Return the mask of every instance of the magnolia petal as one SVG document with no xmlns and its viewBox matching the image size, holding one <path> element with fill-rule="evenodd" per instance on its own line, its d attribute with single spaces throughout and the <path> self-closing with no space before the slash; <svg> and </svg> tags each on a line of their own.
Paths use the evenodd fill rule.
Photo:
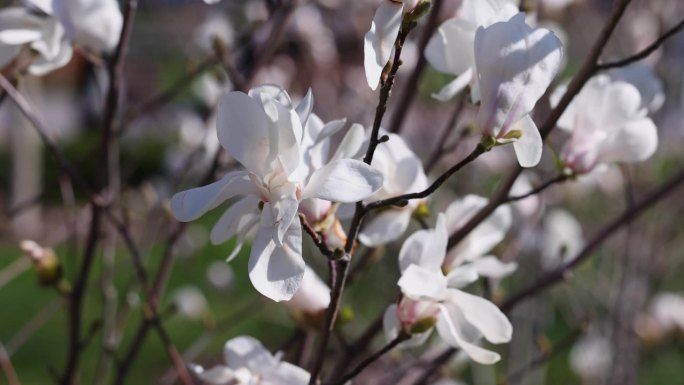
<svg viewBox="0 0 684 385">
<path fill-rule="evenodd" d="M 302 234 L 301 225 L 298 220 L 293 220 L 283 237 L 283 245 L 279 248 L 273 239 L 273 228 L 263 224 L 272 223 L 269 204 L 265 204 L 262 213 L 262 223 L 258 229 L 253 243 L 248 266 L 250 280 L 257 291 L 269 298 L 277 302 L 291 299 L 301 284 L 305 269 L 305 265 L 302 255 Z"/>
<path fill-rule="evenodd" d="M 247 172 L 243 171 L 229 172 L 220 180 L 211 184 L 191 189 L 177 193 L 172 197 L 171 204 L 172 211 L 177 220 L 184 222 L 195 220 L 208 211 L 216 207 L 228 199 L 235 196 L 240 195 L 257 194 Z"/>
<path fill-rule="evenodd" d="M 248 196 L 235 203 L 227 210 L 223 214 L 211 230 L 210 237 L 212 244 L 220 244 L 229 240 L 236 235 L 236 240 L 233 249 L 226 258 L 226 262 L 230 262 L 234 257 L 238 255 L 242 247 L 244 239 L 248 233 L 259 223 L 260 217 L 258 206 L 259 199 L 254 196 Z"/>
<path fill-rule="evenodd" d="M 411 219 L 411 211 L 403 208 L 399 209 L 391 209 L 382 211 L 365 224 L 358 238 L 361 243 L 369 247 L 376 247 L 393 241 L 400 238 L 408 227 Z"/>
<path fill-rule="evenodd" d="M 71 43 L 65 39 L 61 39 L 61 44 L 57 45 L 55 56 L 47 57 L 43 55 L 38 56 L 31 64 L 28 69 L 29 73 L 35 76 L 42 76 L 64 66 L 70 62 L 73 54 L 73 49 Z M 32 46 L 35 50 L 35 42 Z"/>
<path fill-rule="evenodd" d="M 400 29 L 403 13 L 403 5 L 391 2 L 383 2 L 376 11 L 370 29 L 366 34 L 364 40 L 364 65 L 367 82 L 371 89 L 375 90 L 378 86 L 383 69 L 388 62 L 393 51 L 394 44 Z"/>
<path fill-rule="evenodd" d="M 449 288 L 462 288 L 466 286 L 471 283 L 475 282 L 479 277 L 478 272 L 476 268 L 473 264 L 468 264 L 459 266 L 452 270 L 447 274 L 447 284 Z"/>
<path fill-rule="evenodd" d="M 262 382 L 265 384 L 299 385 L 307 385 L 311 375 L 305 370 L 295 365 L 285 362 L 280 362 L 277 369 L 263 374 L 263 378 Z"/>
<path fill-rule="evenodd" d="M 541 159 L 543 148 L 543 142 L 539 130 L 529 114 L 528 114 L 516 123 L 513 129 L 520 130 L 522 134 L 520 138 L 513 143 L 516 156 L 521 167 L 533 167 L 537 165 Z"/>
<path fill-rule="evenodd" d="M 484 134 L 500 138 L 508 133 L 511 125 L 530 112 L 538 100 L 544 93 L 560 67 L 562 56 L 561 42 L 551 31 L 541 28 L 533 29 L 525 23 L 524 14 L 520 12 L 508 21 L 495 23 L 486 28 L 481 27 L 477 30 L 475 38 L 475 62 L 479 77 L 481 97 L 481 106 L 477 117 Z"/>
<path fill-rule="evenodd" d="M 430 299 L 438 300 L 442 298 L 447 286 L 447 281 L 443 274 L 438 270 L 430 270 L 424 267 L 412 264 L 403 271 L 401 277 L 398 282 L 398 285 L 401 289 L 403 294 L 410 298 L 417 300 Z"/>
<path fill-rule="evenodd" d="M 319 134 L 316 136 L 315 141 L 316 144 L 320 143 L 325 140 L 329 138 L 343 128 L 346 123 L 346 118 L 334 120 L 327 123 L 323 126 Z"/>
<path fill-rule="evenodd" d="M 479 276 L 482 276 L 495 279 L 502 279 L 512 274 L 517 268 L 518 266 L 516 262 L 504 263 L 494 256 L 485 256 L 474 261 L 468 265 L 474 268 Z"/>
<path fill-rule="evenodd" d="M 440 305 L 440 313 L 438 314 L 436 328 L 445 343 L 453 347 L 461 348 L 470 358 L 479 363 L 487 365 L 494 364 L 500 360 L 500 355 L 494 352 L 485 349 L 467 340 L 463 328 L 464 325 L 459 323 L 462 319 L 462 315 L 458 313 L 460 311 L 451 306 Z"/>
<path fill-rule="evenodd" d="M 440 26 L 437 33 L 430 41 L 426 50 L 426 59 L 437 69 L 442 72 L 460 75 L 471 69 L 474 64 L 474 57 L 473 44 L 476 30 L 478 25 L 470 21 L 458 18 L 454 18 L 446 21 Z M 436 49 L 441 49 L 444 53 L 436 54 Z M 439 62 L 442 58 L 438 55 L 444 55 L 444 63 Z M 436 39 L 437 35 L 441 38 Z"/>
<path fill-rule="evenodd" d="M 227 341 L 224 347 L 224 361 L 232 368 L 240 368 L 245 367 L 260 372 L 265 369 L 277 367 L 278 362 L 267 349 L 263 346 L 259 340 L 250 336 L 240 336 Z"/>
<path fill-rule="evenodd" d="M 399 254 L 399 262 L 400 270 L 403 272 L 412 265 L 417 265 L 427 269 L 439 271 L 445 256 L 448 240 L 448 234 L 445 223 L 446 219 L 445 214 L 440 214 L 438 218 L 437 224 L 434 230 L 429 229 L 416 231 L 403 244 Z"/>
<path fill-rule="evenodd" d="M 351 159 L 338 159 L 326 165 L 313 173 L 309 181 L 302 194 L 302 199 L 315 198 L 344 203 L 350 203 L 360 201 L 370 196 L 382 187 L 383 179 L 382 173 L 360 161 Z"/>
<path fill-rule="evenodd" d="M 365 130 L 362 125 L 355 123 L 349 129 L 343 138 L 334 154 L 331 158 L 331 160 L 350 158 L 356 158 L 360 156 L 364 148 L 365 140 Z"/>
<path fill-rule="evenodd" d="M 398 306 L 395 304 L 390 304 L 387 308 L 383 314 L 383 328 L 386 340 L 388 343 L 394 340 L 398 336 L 401 329 L 401 325 L 397 315 Z"/>
<path fill-rule="evenodd" d="M 195 373 L 198 378 L 205 384 L 210 385 L 222 385 L 230 383 L 236 380 L 236 375 L 235 371 L 228 367 L 220 365 L 207 370 L 196 368 Z"/>
<path fill-rule="evenodd" d="M 313 107 L 314 100 L 313 95 L 311 88 L 309 88 L 305 96 L 300 102 L 295 109 L 295 113 L 296 112 L 302 125 L 306 125 L 306 123 L 312 111 Z"/>
<path fill-rule="evenodd" d="M 262 177 L 266 174 L 266 160 L 269 154 L 270 146 L 269 121 L 260 103 L 244 93 L 235 91 L 225 94 L 219 99 L 217 121 L 217 133 L 219 141 L 229 154 L 239 162 L 248 170 Z"/>
<path fill-rule="evenodd" d="M 466 321 L 479 330 L 486 339 L 493 343 L 505 343 L 511 340 L 513 329 L 509 321 L 499 308 L 491 302 L 483 298 L 452 288 L 449 292 L 450 302 L 460 308 Z"/>
<path fill-rule="evenodd" d="M 274 241 L 278 247 L 283 247 L 283 240 L 286 233 L 297 215 L 299 203 L 296 197 L 293 195 L 283 197 L 277 201 L 273 202 L 269 205 L 272 210 L 274 221 L 270 226 L 273 226 L 274 230 L 273 237 Z M 266 210 L 267 206 L 264 206 L 264 210 Z"/>
<path fill-rule="evenodd" d="M 603 148 L 600 156 L 602 161 L 607 162 L 637 162 L 645 160 L 652 156 L 657 149 L 658 141 L 657 127 L 650 118 L 642 118 L 624 124 L 621 131 L 610 145 Z"/>
<path fill-rule="evenodd" d="M 431 96 L 435 99 L 442 102 L 446 102 L 450 100 L 458 94 L 470 84 L 473 78 L 473 72 L 472 67 L 452 81 L 446 85 L 437 93 L 433 93 Z"/>
</svg>

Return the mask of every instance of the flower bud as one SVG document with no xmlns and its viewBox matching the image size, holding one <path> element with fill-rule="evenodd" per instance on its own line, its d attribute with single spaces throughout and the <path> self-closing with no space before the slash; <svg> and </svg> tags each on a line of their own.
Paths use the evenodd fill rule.
<svg viewBox="0 0 684 385">
<path fill-rule="evenodd" d="M 36 267 L 38 275 L 38 280 L 41 285 L 48 286 L 56 284 L 62 276 L 62 269 L 61 264 L 52 248 L 45 248 L 33 241 L 29 240 L 25 240 L 20 243 L 21 250 L 29 257 Z"/>
</svg>

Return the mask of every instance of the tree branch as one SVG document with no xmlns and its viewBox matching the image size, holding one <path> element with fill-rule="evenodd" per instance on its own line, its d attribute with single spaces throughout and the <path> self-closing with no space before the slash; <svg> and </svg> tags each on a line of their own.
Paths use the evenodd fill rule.
<svg viewBox="0 0 684 385">
<path fill-rule="evenodd" d="M 526 193 L 516 196 L 510 196 L 502 203 L 512 202 L 522 200 L 529 197 L 537 194 L 543 191 L 549 187 L 555 184 L 563 182 L 574 177 L 574 174 L 570 174 L 562 173 L 534 188 L 530 191 Z"/>
<path fill-rule="evenodd" d="M 644 49 L 633 55 L 619 60 L 598 64 L 596 67 L 596 71 L 603 71 L 626 66 L 646 58 L 661 46 L 668 39 L 684 29 L 684 19 L 671 28 L 656 40 Z"/>
<path fill-rule="evenodd" d="M 361 373 L 366 368 L 385 354 L 395 348 L 399 344 L 407 339 L 407 336 L 400 334 L 382 348 L 365 359 L 360 363 L 353 369 L 347 373 L 340 379 L 334 382 L 332 382 L 328 385 L 342 385 L 351 380 Z"/>
<path fill-rule="evenodd" d="M 557 269 L 548 273 L 532 284 L 509 297 L 500 307 L 502 311 L 507 312 L 511 310 L 516 304 L 565 278 L 566 274 L 592 255 L 595 249 L 622 227 L 634 220 L 652 206 L 674 191 L 684 183 L 684 169 L 683 169 L 628 210 L 612 221 L 594 236 L 578 254 L 577 256 Z"/>
</svg>

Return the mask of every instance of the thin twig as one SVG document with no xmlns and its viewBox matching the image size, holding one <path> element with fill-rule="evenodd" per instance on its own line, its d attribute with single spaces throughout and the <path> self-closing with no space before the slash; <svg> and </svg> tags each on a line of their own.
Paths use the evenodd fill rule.
<svg viewBox="0 0 684 385">
<path fill-rule="evenodd" d="M 393 113 L 388 131 L 392 133 L 400 133 L 407 113 L 417 93 L 418 84 L 426 65 L 426 55 L 420 54 L 413 70 L 411 74 L 403 88 L 403 92 L 399 98 Z M 433 0 L 429 14 L 422 34 L 418 43 L 417 50 L 420 53 L 424 52 L 438 25 L 441 8 L 444 0 Z"/>
<path fill-rule="evenodd" d="M 319 376 L 325 360 L 325 353 L 339 310 L 342 295 L 349 270 L 351 255 L 365 211 L 363 202 L 357 202 L 355 211 L 349 229 L 344 251 L 345 255 L 338 260 L 331 262 L 330 276 L 336 276 L 331 294 L 331 301 L 326 313 L 325 327 L 321 336 L 315 361 L 311 373 L 309 385 L 314 385 L 318 382 Z M 400 58 L 404 42 L 415 23 L 403 23 L 394 45 L 394 57 L 391 63 L 389 71 L 384 79 L 381 79 L 381 88 L 368 148 L 363 160 L 367 164 L 371 165 L 376 147 L 386 138 L 379 138 L 379 131 L 396 74 L 401 63 Z"/>
<path fill-rule="evenodd" d="M 447 150 L 446 144 L 447 140 L 456 127 L 456 124 L 465 104 L 466 95 L 462 93 L 458 97 L 454 108 L 442 132 L 442 134 L 438 140 L 436 149 L 426 163 L 425 172 L 428 174 Z M 462 138 L 467 134 L 467 130 L 465 128 L 461 133 L 460 137 L 457 139 L 456 144 L 460 143 Z"/>
<path fill-rule="evenodd" d="M 334 253 L 328 246 L 324 239 L 316 232 L 308 222 L 305 215 L 300 212 L 299 217 L 302 227 L 305 231 L 311 238 L 314 243 L 322 254 L 328 258 L 333 258 Z"/>
<path fill-rule="evenodd" d="M 622 59 L 604 63 L 596 65 L 596 71 L 603 71 L 615 68 L 624 67 L 641 60 L 647 57 L 661 46 L 668 39 L 684 29 L 684 19 L 667 31 L 647 47 L 635 54 Z"/>
<path fill-rule="evenodd" d="M 2 342 L 0 342 L 0 366 L 4 373 L 8 383 L 8 385 L 20 385 L 20 382 L 18 378 L 17 374 L 11 361 L 11 359 Z"/>
<path fill-rule="evenodd" d="M 405 205 L 409 200 L 416 199 L 425 198 L 433 193 L 454 174 L 476 159 L 482 154 L 490 150 L 482 144 L 478 144 L 474 150 L 465 158 L 453 166 L 437 178 L 429 187 L 422 191 L 414 193 L 410 193 L 397 196 L 369 203 L 365 206 L 364 213 L 384 207 L 396 205 Z"/>
<path fill-rule="evenodd" d="M 548 273 L 527 287 L 510 296 L 500 307 L 505 312 L 510 311 L 516 304 L 565 278 L 569 272 L 585 260 L 592 255 L 593 251 L 618 230 L 634 220 L 652 206 L 677 189 L 684 181 L 684 170 L 681 170 L 675 175 L 645 197 L 631 208 L 612 221 L 596 234 L 577 255 L 577 256 L 557 269 Z"/>
<path fill-rule="evenodd" d="M 459 350 L 455 348 L 451 347 L 445 350 L 433 360 L 429 366 L 425 369 L 423 373 L 412 385 L 427 385 L 434 376 L 437 371 L 445 364 L 449 361 L 454 354 Z"/>
<path fill-rule="evenodd" d="M 354 368 L 343 376 L 338 380 L 330 383 L 329 385 L 342 385 L 354 378 L 358 375 L 370 365 L 381 357 L 386 353 L 393 349 L 402 342 L 406 340 L 407 336 L 400 334 L 398 336 L 388 343 L 382 348 L 376 352 L 372 354 L 361 362 Z"/>
</svg>

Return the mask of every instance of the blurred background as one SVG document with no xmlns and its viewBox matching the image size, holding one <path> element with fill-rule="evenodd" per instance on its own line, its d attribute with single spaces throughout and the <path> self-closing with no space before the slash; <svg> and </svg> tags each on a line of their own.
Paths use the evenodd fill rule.
<svg viewBox="0 0 684 385">
<path fill-rule="evenodd" d="M 324 121 L 342 118 L 370 127 L 378 95 L 367 87 L 363 70 L 363 39 L 379 1 L 303 0 L 284 16 L 278 0 L 227 0 L 211 6 L 199 0 L 141 0 L 126 61 L 121 120 L 125 122 L 119 147 L 119 207 L 152 273 L 169 247 L 175 258 L 159 311 L 172 340 L 187 361 L 209 366 L 222 362 L 222 345 L 230 338 L 245 333 L 261 339 L 268 348 L 296 355 L 307 329 L 288 306 L 265 300 L 254 290 L 247 276 L 248 246 L 228 265 L 224 261 L 234 244 L 210 245 L 208 233 L 222 212 L 215 210 L 188 225 L 173 244 L 168 236 L 176 224 L 167 207 L 172 193 L 196 186 L 214 163 L 219 176 L 235 164 L 223 154 L 213 163 L 218 146 L 213 118 L 219 94 L 235 88 L 231 67 L 252 84 L 273 83 L 283 87 L 297 100 L 311 88 L 315 97 L 314 110 Z M 468 384 L 639 384 L 684 383 L 684 200 L 675 193 L 608 241 L 565 282 L 519 305 L 510 315 L 515 329 L 512 343 L 499 348 L 505 359 L 491 368 L 456 358 L 442 373 Z M 84 196 L 70 184 L 33 129 L 7 97 L 0 104 L 0 339 L 23 384 L 53 384 L 65 364 L 67 319 L 64 300 L 54 288 L 39 285 L 35 267 L 18 246 L 26 238 L 53 249 L 68 279 L 76 275 L 90 214 Z M 571 255 L 606 223 L 684 164 L 684 33 L 678 33 L 638 65 L 651 69 L 660 81 L 661 106 L 651 114 L 659 130 L 659 149 L 649 161 L 629 166 L 616 166 L 553 188 L 517 203 L 513 229 L 494 253 L 507 261 L 518 261 L 519 271 L 504 281 L 486 283 L 496 302 L 560 263 L 559 255 Z M 109 383 L 142 320 L 144 307 L 130 256 L 115 232 L 107 232 L 98 253 L 85 300 L 85 351 L 80 379 L 83 384 Z M 107 75 L 101 63 L 77 53 L 67 66 L 44 77 L 23 76 L 19 89 L 31 100 L 53 138 L 88 181 L 98 177 L 97 150 Z M 452 127 L 447 127 L 456 103 L 440 103 L 429 96 L 452 79 L 427 65 L 416 88 L 406 85 L 420 56 L 418 40 L 423 32 L 422 23 L 406 44 L 385 124 L 399 117 L 396 103 L 406 91 L 416 95 L 401 124 L 403 137 L 430 168 L 431 179 L 470 151 L 480 137 L 471 133 L 477 107 L 467 104 Z M 539 25 L 554 30 L 565 44 L 566 64 L 556 83 L 567 81 L 577 71 L 615 2 L 608 0 L 523 0 L 522 6 Z M 374 253 L 364 273 L 350 285 L 344 297 L 345 322 L 337 337 L 343 341 L 361 333 L 397 296 L 399 240 Z M 684 2 L 677 0 L 633 0 L 606 49 L 604 59 L 622 58 L 641 50 L 684 18 Z M 486 154 L 427 202 L 433 214 L 428 223 L 455 198 L 471 193 L 489 196 L 515 160 L 509 147 Z M 160 339 L 152 334 L 146 337 L 126 384 L 173 384 L 176 378 Z M 358 379 L 359 384 L 401 383 L 401 370 L 388 374 L 387 367 L 400 368 L 418 360 L 423 350 L 392 353 Z M 555 175 L 549 150 L 540 165 L 522 174 L 530 187 Z M 305 259 L 325 280 L 328 271 L 325 260 L 307 240 Z M 446 20 L 458 10 L 458 1 L 446 0 L 439 19 Z M 555 131 L 549 146 L 559 149 L 567 135 Z M 549 110 L 547 97 L 534 112 L 540 121 Z M 223 67 L 214 57 L 218 47 L 232 65 Z M 114 324 L 106 324 L 104 314 L 114 311 Z M 437 147 L 448 149 L 438 159 L 432 159 Z"/>
</svg>

